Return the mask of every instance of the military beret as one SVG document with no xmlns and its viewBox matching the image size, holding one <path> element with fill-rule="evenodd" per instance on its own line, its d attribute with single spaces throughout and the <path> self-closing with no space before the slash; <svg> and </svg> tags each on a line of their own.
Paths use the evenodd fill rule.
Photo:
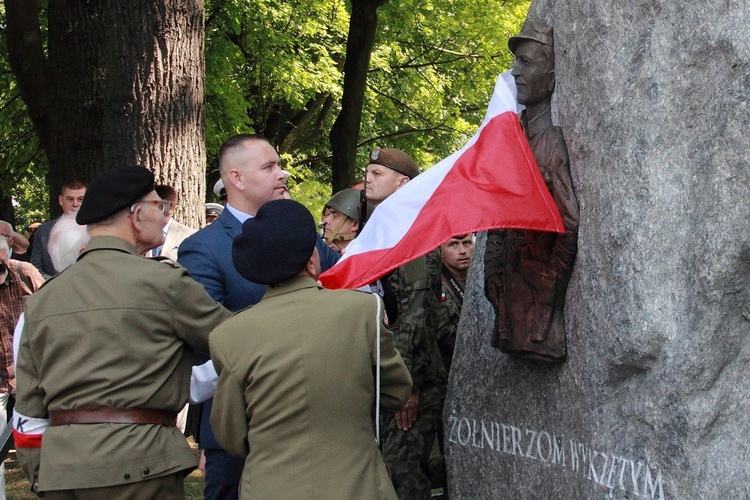
<svg viewBox="0 0 750 500">
<path fill-rule="evenodd" d="M 374 149 L 370 152 L 369 159 L 369 163 L 382 165 L 395 171 L 412 179 L 420 173 L 419 168 L 412 158 L 406 153 L 400 150 L 392 148 L 382 148 L 378 149 Z"/>
<path fill-rule="evenodd" d="M 519 34 L 514 36 L 509 39 L 508 44 L 510 51 L 514 54 L 521 41 L 526 40 L 534 41 L 552 47 L 554 46 L 553 35 L 553 29 L 542 21 L 533 17 L 529 17 L 525 22 Z"/>
<path fill-rule="evenodd" d="M 84 225 L 94 223 L 104 219 L 124 208 L 129 206 L 155 189 L 154 174 L 142 166 L 129 166 L 111 169 L 105 172 L 94 179 L 88 187 L 80 208 L 76 216 L 77 224 Z"/>
<path fill-rule="evenodd" d="M 296 201 L 285 199 L 271 201 L 261 206 L 255 217 L 249 219 L 242 225 L 242 233 L 234 239 L 232 249 L 233 262 L 240 275 L 253 282 L 266 285 L 275 285 L 291 279 L 302 271 L 313 254 L 317 238 L 315 221 L 306 207 Z"/>
</svg>

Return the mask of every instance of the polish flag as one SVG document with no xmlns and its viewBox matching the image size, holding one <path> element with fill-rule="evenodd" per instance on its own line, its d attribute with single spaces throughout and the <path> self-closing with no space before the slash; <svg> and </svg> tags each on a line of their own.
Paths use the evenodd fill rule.
<svg viewBox="0 0 750 500">
<path fill-rule="evenodd" d="M 453 236 L 496 228 L 537 230 L 564 233 L 561 217 L 541 175 L 519 122 L 514 83 L 509 71 L 499 76 L 485 117 L 478 131 L 463 148 L 410 181 L 377 206 L 359 236 L 349 244 L 344 255 L 337 264 L 319 277 L 326 289 L 357 288 L 373 282 L 392 270 L 433 250 Z"/>
</svg>

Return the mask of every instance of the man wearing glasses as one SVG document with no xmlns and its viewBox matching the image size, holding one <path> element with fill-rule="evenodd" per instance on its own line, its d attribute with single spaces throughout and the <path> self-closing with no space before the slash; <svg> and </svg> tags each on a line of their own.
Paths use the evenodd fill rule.
<svg viewBox="0 0 750 500">
<path fill-rule="evenodd" d="M 197 465 L 195 455 L 175 423 L 176 414 L 187 403 L 193 349 L 207 351 L 209 331 L 229 315 L 184 269 L 140 256 L 164 242 L 163 230 L 171 204 L 154 191 L 154 175 L 143 167 L 126 167 L 107 171 L 92 182 L 76 218 L 77 223 L 86 224 L 92 237 L 76 263 L 28 299 L 17 359 L 17 402 L 12 421 L 19 462 L 37 492 L 44 492 L 46 498 L 183 498 L 183 475 Z"/>
</svg>

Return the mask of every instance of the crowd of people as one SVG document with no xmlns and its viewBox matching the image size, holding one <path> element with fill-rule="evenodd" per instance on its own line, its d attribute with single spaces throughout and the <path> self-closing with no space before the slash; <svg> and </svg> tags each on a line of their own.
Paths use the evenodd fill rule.
<svg viewBox="0 0 750 500">
<path fill-rule="evenodd" d="M 433 487 L 443 487 L 447 499 L 442 420 L 443 407 L 474 242 L 473 234 L 455 235 L 434 251 L 401 266 L 360 290 L 325 290 L 317 280 L 321 272 L 333 267 L 381 203 L 420 174 L 420 168 L 406 152 L 388 147 L 371 150 L 362 181 L 334 194 L 324 207 L 318 224 L 306 208 L 291 199 L 278 151 L 262 136 L 238 135 L 228 138 L 219 150 L 219 179 L 212 189 L 222 203 L 206 203 L 206 227 L 190 228 L 172 218 L 180 196 L 171 186 L 156 184 L 153 173 L 143 167 L 115 167 L 87 183 L 75 178 L 65 183 L 58 199 L 63 215 L 34 227 L 27 238 L 0 220 L 0 428 L 4 427 L 10 399 L 16 398 L 11 421 L 18 459 L 34 491 L 50 499 L 103 498 L 184 498 L 183 476 L 198 466 L 205 472 L 205 499 L 268 498 L 373 498 L 415 500 L 430 498 Z M 550 35 L 529 24 L 508 44 L 516 56 L 513 71 L 519 90 L 519 102 L 532 110 L 547 103 L 554 87 Z M 194 434 L 202 452 L 198 460 L 184 436 Z M 186 424 L 187 401 L 194 404 L 195 425 Z M 499 246 L 504 233 L 491 233 L 487 245 Z M 536 130 L 527 112 L 523 131 Z"/>
<path fill-rule="evenodd" d="M 319 273 L 333 266 L 379 204 L 421 172 L 414 160 L 402 150 L 373 149 L 365 170 L 363 189 L 348 188 L 331 196 L 317 221 L 303 205 L 291 200 L 277 150 L 263 137 L 239 134 L 224 142 L 219 155 L 220 184 L 214 188 L 223 201 L 205 206 L 216 218 L 198 231 L 173 219 L 180 197 L 172 187 L 155 183 L 154 175 L 144 167 L 113 168 L 86 184 L 76 178 L 64 184 L 59 200 L 63 215 L 39 226 L 30 242 L 0 220 L 0 291 L 3 312 L 0 375 L 0 411 L 5 412 L 9 398 L 16 398 L 11 421 L 19 463 L 36 491 L 48 498 L 129 498 L 182 497 L 184 474 L 198 466 L 205 472 L 205 499 L 286 497 L 347 498 L 430 498 L 433 486 L 445 486 L 445 463 L 431 455 L 436 442 L 442 452 L 441 417 L 447 377 L 473 239 L 470 234 L 454 238 L 430 254 L 393 271 L 362 291 L 323 289 L 316 281 Z M 183 434 L 194 434 L 202 452 L 198 463 Z M 187 425 L 188 401 L 192 402 L 194 425 Z"/>
</svg>

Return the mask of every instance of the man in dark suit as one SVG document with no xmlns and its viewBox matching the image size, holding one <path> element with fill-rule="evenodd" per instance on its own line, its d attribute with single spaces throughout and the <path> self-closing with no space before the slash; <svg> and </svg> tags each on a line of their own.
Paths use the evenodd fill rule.
<svg viewBox="0 0 750 500">
<path fill-rule="evenodd" d="M 242 223 L 255 215 L 260 207 L 269 201 L 284 198 L 286 173 L 281 169 L 279 154 L 264 137 L 244 134 L 228 138 L 219 150 L 219 168 L 221 177 L 227 193 L 227 204 L 220 217 L 210 224 L 185 240 L 179 248 L 178 259 L 180 264 L 187 268 L 194 279 L 203 285 L 211 297 L 231 311 L 237 311 L 259 302 L 266 291 L 265 286 L 251 282 L 239 274 L 232 261 L 232 242 L 242 231 Z M 226 453 L 215 440 L 209 422 L 212 400 L 204 402 L 198 439 L 206 460 L 205 470 L 206 476 L 205 499 L 236 499 L 244 461 Z M 324 270 L 332 266 L 340 257 L 319 238 L 316 245 L 321 255 L 321 265 Z"/>
<path fill-rule="evenodd" d="M 53 227 L 60 217 L 46 222 L 40 225 L 36 231 L 31 251 L 30 262 L 38 269 L 45 279 L 47 279 L 58 274 L 54 267 L 47 248 L 50 234 Z M 64 214 L 71 214 L 75 215 L 78 211 L 83 201 L 86 190 L 86 184 L 79 179 L 74 178 L 67 181 L 63 184 L 62 192 L 57 199 L 62 209 Z"/>
</svg>

